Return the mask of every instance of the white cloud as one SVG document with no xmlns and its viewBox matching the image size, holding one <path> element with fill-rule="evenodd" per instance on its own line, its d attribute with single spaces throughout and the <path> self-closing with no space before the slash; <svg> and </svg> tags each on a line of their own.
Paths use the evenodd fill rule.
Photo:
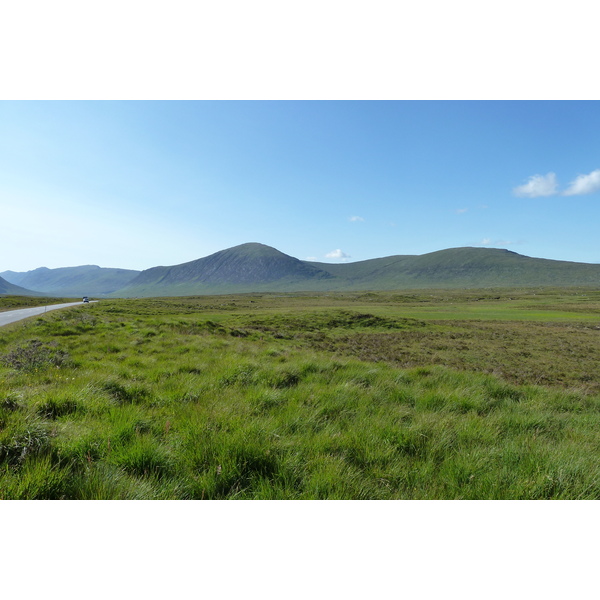
<svg viewBox="0 0 600 600">
<path fill-rule="evenodd" d="M 566 196 L 589 194 L 594 192 L 600 190 L 600 169 L 597 170 L 593 171 L 587 175 L 579 175 L 573 182 L 572 180 L 570 187 L 562 194 Z"/>
<path fill-rule="evenodd" d="M 492 245 L 495 247 L 501 247 L 513 245 L 521 245 L 525 243 L 523 240 L 515 241 L 498 239 L 484 238 L 477 245 L 484 246 L 488 246 Z"/>
<path fill-rule="evenodd" d="M 527 197 L 531 198 L 543 196 L 549 196 L 557 194 L 557 182 L 555 173 L 551 172 L 544 176 L 540 175 L 531 176 L 526 184 L 517 187 L 513 189 L 513 193 L 517 196 L 522 197 Z"/>
<path fill-rule="evenodd" d="M 348 220 L 352 222 L 364 222 L 365 219 L 359 216 L 350 216 Z"/>
<path fill-rule="evenodd" d="M 338 259 L 346 259 L 351 258 L 349 254 L 344 253 L 341 249 L 337 249 L 330 252 L 325 255 L 325 258 Z"/>
<path fill-rule="evenodd" d="M 463 208 L 461 209 L 456 209 L 455 212 L 457 214 L 463 214 L 469 211 L 467 210 L 469 209 Z"/>
</svg>

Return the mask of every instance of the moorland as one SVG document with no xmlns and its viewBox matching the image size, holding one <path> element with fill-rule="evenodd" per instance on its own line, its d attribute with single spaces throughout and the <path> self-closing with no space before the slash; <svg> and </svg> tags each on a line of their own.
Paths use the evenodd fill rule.
<svg viewBox="0 0 600 600">
<path fill-rule="evenodd" d="M 514 289 L 452 290 L 407 290 L 391 292 L 269 293 L 138 299 L 111 299 L 54 312 L 5 327 L 0 332 L 0 499 L 600 499 L 600 371 L 600 291 L 590 288 L 526 288 Z M 40 303 L 37 298 L 0 297 L 0 310 Z"/>
</svg>

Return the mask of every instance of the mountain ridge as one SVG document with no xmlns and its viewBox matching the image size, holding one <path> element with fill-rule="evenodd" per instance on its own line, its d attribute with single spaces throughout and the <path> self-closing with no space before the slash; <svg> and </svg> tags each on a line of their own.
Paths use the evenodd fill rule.
<svg viewBox="0 0 600 600">
<path fill-rule="evenodd" d="M 10 283 L 21 286 L 30 290 L 63 297 L 74 297 L 86 295 L 102 296 L 114 292 L 123 287 L 140 272 L 126 269 L 110 268 L 105 268 L 94 265 L 83 265 L 74 267 L 64 267 L 52 269 L 42 267 L 25 272 L 4 271 L 0 276 Z"/>
<path fill-rule="evenodd" d="M 286 255 L 271 247 L 255 243 L 249 243 L 220 251 L 202 259 L 168 267 L 157 267 L 143 271 L 125 287 L 115 292 L 115 296 L 140 296 L 216 294 L 254 292 L 383 290 L 421 288 L 441 288 L 514 287 L 535 285 L 564 287 L 600 285 L 600 265 L 532 258 L 504 249 L 465 247 L 441 250 L 421 255 L 396 255 L 356 262 L 334 264 L 300 260 Z"/>
<path fill-rule="evenodd" d="M 483 288 L 537 286 L 570 287 L 577 286 L 600 286 L 600 264 L 585 263 L 528 257 L 506 249 L 470 247 L 451 248 L 418 255 L 394 255 L 349 263 L 328 263 L 300 260 L 264 244 L 250 242 L 219 251 L 202 258 L 172 266 L 159 266 L 141 271 L 102 268 L 95 265 L 57 269 L 42 268 L 22 274 L 7 271 L 0 276 L 7 274 L 15 280 L 26 283 L 37 277 L 37 286 L 43 280 L 54 282 L 53 289 L 33 290 L 30 295 L 42 294 L 67 296 L 90 295 L 113 297 L 173 296 L 224 294 L 255 292 L 309 292 L 457 288 Z M 94 274 L 100 275 L 105 279 L 94 281 Z M 65 293 L 76 289 L 78 293 Z"/>
</svg>

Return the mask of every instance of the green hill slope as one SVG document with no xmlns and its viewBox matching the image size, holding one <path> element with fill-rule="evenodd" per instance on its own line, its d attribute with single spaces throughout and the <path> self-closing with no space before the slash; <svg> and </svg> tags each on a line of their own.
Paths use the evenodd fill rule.
<svg viewBox="0 0 600 600">
<path fill-rule="evenodd" d="M 497 287 L 507 287 L 537 285 L 542 286 L 557 286 L 600 285 L 600 265 L 543 259 L 527 257 L 507 250 L 482 248 L 454 248 L 412 257 L 399 257 L 395 262 L 385 265 L 358 281 L 362 288 L 384 289 L 445 287 L 454 288 Z"/>
</svg>

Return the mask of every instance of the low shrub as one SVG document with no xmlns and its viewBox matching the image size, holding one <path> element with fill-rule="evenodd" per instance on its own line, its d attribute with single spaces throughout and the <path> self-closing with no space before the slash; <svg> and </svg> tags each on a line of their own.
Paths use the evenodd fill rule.
<svg viewBox="0 0 600 600">
<path fill-rule="evenodd" d="M 18 371 L 23 371 L 27 372 L 44 369 L 51 366 L 60 367 L 65 366 L 68 362 L 70 357 L 68 353 L 58 348 L 56 342 L 52 342 L 47 346 L 38 340 L 30 340 L 27 345 L 19 346 L 2 357 L 1 361 L 4 365 L 12 368 Z"/>
</svg>

